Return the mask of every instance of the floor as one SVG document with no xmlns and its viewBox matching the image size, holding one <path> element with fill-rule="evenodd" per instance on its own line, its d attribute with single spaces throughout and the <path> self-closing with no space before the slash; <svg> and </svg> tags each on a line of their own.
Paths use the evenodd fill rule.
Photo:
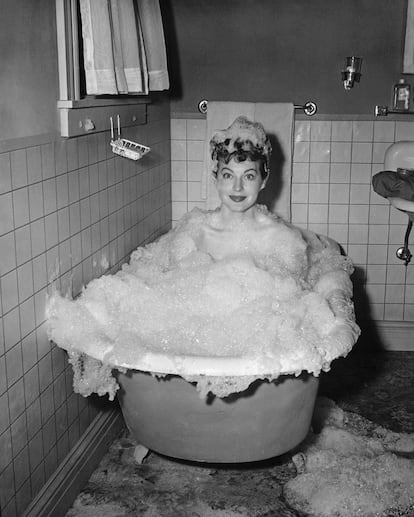
<svg viewBox="0 0 414 517">
<path fill-rule="evenodd" d="M 69 511 L 66 517 L 115 517 L 132 516 L 155 517 L 306 517 L 292 509 L 283 498 L 283 485 L 297 473 L 289 454 L 258 463 L 233 465 L 203 465 L 170 459 L 151 452 L 140 465 L 133 458 L 135 444 L 125 429 L 112 446 Z M 414 433 L 414 352 L 384 352 L 359 342 L 347 358 L 336 360 L 330 372 L 321 376 L 320 393 L 334 400 L 342 409 L 358 414 L 395 432 Z"/>
</svg>

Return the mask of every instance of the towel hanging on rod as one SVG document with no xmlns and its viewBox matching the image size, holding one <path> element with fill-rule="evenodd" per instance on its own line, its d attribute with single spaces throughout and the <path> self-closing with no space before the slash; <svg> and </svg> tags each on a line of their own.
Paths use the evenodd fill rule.
<svg viewBox="0 0 414 517">
<path fill-rule="evenodd" d="M 294 105 L 294 109 L 299 109 L 303 110 L 305 114 L 309 116 L 313 116 L 317 111 L 317 106 L 315 102 L 309 101 L 302 105 Z M 208 100 L 204 99 L 198 103 L 198 109 L 202 114 L 206 114 L 208 109 Z"/>
</svg>

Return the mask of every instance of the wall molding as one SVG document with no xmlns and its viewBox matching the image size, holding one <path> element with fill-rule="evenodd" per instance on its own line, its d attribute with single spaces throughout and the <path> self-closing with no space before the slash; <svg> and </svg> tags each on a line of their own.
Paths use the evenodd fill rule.
<svg viewBox="0 0 414 517">
<path fill-rule="evenodd" d="M 62 517 L 66 515 L 67 511 L 73 503 L 82 488 L 86 483 L 97 466 L 110 445 L 124 425 L 120 409 L 116 407 L 99 413 L 88 427 L 77 443 L 72 449 L 25 511 L 22 517 Z"/>
<path fill-rule="evenodd" d="M 388 351 L 414 351 L 414 321 L 377 321 L 369 322 L 363 330 L 364 335 L 364 330 L 377 336 L 384 349 Z"/>
</svg>

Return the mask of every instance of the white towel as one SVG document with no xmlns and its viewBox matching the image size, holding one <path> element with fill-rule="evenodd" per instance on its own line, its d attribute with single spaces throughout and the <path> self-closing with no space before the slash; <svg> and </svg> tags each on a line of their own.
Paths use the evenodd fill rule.
<svg viewBox="0 0 414 517">
<path fill-rule="evenodd" d="M 212 163 L 209 146 L 209 142 L 214 133 L 219 130 L 225 129 L 240 115 L 244 115 L 250 120 L 262 123 L 266 132 L 270 139 L 272 147 L 272 155 L 270 165 L 270 173 L 266 188 L 260 193 L 258 202 L 267 205 L 269 210 L 289 221 L 291 220 L 291 187 L 293 144 L 294 116 L 294 108 L 292 103 L 263 103 L 241 102 L 219 102 L 209 101 L 207 115 L 207 126 L 202 180 L 201 187 L 201 196 L 205 201 L 205 209 L 215 209 L 220 203 L 214 184 L 212 172 Z"/>
</svg>

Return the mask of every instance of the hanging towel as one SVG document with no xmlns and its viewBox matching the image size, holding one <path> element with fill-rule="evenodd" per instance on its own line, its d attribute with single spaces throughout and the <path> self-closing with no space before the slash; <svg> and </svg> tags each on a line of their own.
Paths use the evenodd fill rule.
<svg viewBox="0 0 414 517">
<path fill-rule="evenodd" d="M 272 155 L 270 163 L 270 173 L 266 188 L 260 193 L 258 202 L 267 205 L 268 209 L 290 222 L 291 218 L 291 188 L 294 118 L 294 107 L 292 103 L 263 103 L 241 102 L 219 102 L 209 101 L 207 115 L 207 126 L 202 180 L 201 187 L 201 196 L 205 201 L 205 209 L 213 209 L 220 205 L 220 201 L 213 182 L 212 168 L 213 164 L 210 154 L 209 142 L 213 134 L 219 130 L 225 129 L 241 114 L 253 121 L 262 123 L 266 132 L 270 139 L 272 147 Z"/>
<path fill-rule="evenodd" d="M 169 89 L 169 78 L 167 68 L 167 60 L 164 34 L 159 0 L 139 0 L 137 3 L 145 50 L 148 72 L 149 90 L 153 91 L 157 91 Z"/>
<path fill-rule="evenodd" d="M 80 8 L 82 24 L 82 30 L 84 53 L 84 64 L 87 89 L 87 94 L 99 94 L 103 93 L 112 94 L 118 94 L 118 89 L 115 74 L 115 67 L 112 46 L 112 31 L 108 5 L 106 1 L 105 2 L 94 0 L 80 0 Z"/>
</svg>

